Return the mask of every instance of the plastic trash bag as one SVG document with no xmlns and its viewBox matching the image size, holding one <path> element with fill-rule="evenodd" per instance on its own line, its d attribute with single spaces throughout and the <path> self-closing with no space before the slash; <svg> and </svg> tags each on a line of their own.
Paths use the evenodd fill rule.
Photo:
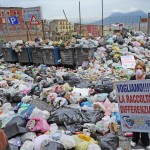
<svg viewBox="0 0 150 150">
<path fill-rule="evenodd" d="M 109 93 L 108 97 L 111 102 L 117 102 L 118 100 L 117 101 L 116 91 L 114 90 L 110 93 Z"/>
<path fill-rule="evenodd" d="M 21 118 L 22 117 L 18 116 L 13 118 L 12 119 L 6 126 L 4 130 L 5 133 L 8 139 L 9 139 L 14 136 L 22 133 L 26 133 L 27 131 L 25 127 L 26 123 L 26 120 Z"/>
<path fill-rule="evenodd" d="M 83 123 L 95 123 L 102 119 L 104 115 L 103 112 L 99 111 L 90 110 L 86 111 L 87 110 L 81 110 L 81 114 L 83 118 Z"/>
<path fill-rule="evenodd" d="M 74 86 L 79 85 L 77 84 L 81 83 L 82 79 L 79 77 L 72 75 L 74 76 L 68 76 L 68 80 L 66 80 L 69 84 L 69 85 L 73 87 Z"/>
<path fill-rule="evenodd" d="M 63 134 L 61 138 L 60 139 L 60 143 L 63 145 L 65 149 L 71 149 L 75 147 L 76 146 L 74 138 L 71 136 Z"/>
<path fill-rule="evenodd" d="M 102 150 L 116 150 L 119 146 L 119 137 L 116 135 L 112 133 L 110 133 L 105 136 L 106 137 L 101 138 L 101 141 L 100 139 L 99 144 Z"/>
<path fill-rule="evenodd" d="M 113 91 L 113 84 L 110 78 L 104 78 L 98 82 L 95 86 L 95 90 L 98 92 L 103 93 L 109 93 Z"/>
<path fill-rule="evenodd" d="M 94 101 L 104 102 L 105 98 L 106 99 L 108 95 L 108 93 L 102 93 L 100 94 L 95 94 L 93 100 Z"/>
<path fill-rule="evenodd" d="M 100 38 L 102 39 L 98 39 L 100 40 L 98 41 L 100 46 L 105 46 L 106 44 L 106 40 L 104 38 Z"/>
<path fill-rule="evenodd" d="M 54 107 L 58 107 L 56 108 L 62 107 L 67 105 L 68 103 L 66 99 L 62 97 L 57 97 L 53 102 Z"/>
<path fill-rule="evenodd" d="M 29 141 L 25 141 L 21 147 L 20 150 L 33 150 L 34 148 L 34 143 L 33 142 L 28 140 Z"/>
<path fill-rule="evenodd" d="M 64 108 L 60 108 L 56 110 L 52 112 L 51 111 L 51 116 L 49 118 L 49 122 L 52 123 L 56 123 L 58 125 L 65 125 L 66 128 L 73 133 L 79 131 L 83 130 L 82 129 L 82 124 L 87 123 L 95 123 L 103 118 L 103 113 L 99 111 L 95 111 L 89 110 L 88 111 L 84 110 L 81 111 L 77 109 Z"/>
<path fill-rule="evenodd" d="M 28 132 L 26 133 L 21 136 L 21 140 L 23 143 L 28 140 L 32 141 L 37 137 L 36 134 L 37 133 L 32 132 Z"/>
<path fill-rule="evenodd" d="M 31 118 L 28 122 L 26 126 L 26 128 L 30 131 L 36 132 L 37 131 L 43 133 L 49 130 L 50 128 L 50 127 L 46 120 L 41 117 L 33 117 L 35 118 Z"/>
<path fill-rule="evenodd" d="M 116 112 L 113 112 L 112 114 L 112 118 L 114 115 L 116 118 L 116 122 L 119 123 L 121 122 L 120 113 Z"/>
<path fill-rule="evenodd" d="M 101 150 L 100 146 L 94 143 L 91 143 L 88 147 L 88 149 L 86 150 Z"/>
<path fill-rule="evenodd" d="M 94 84 L 90 82 L 92 81 L 88 80 L 90 81 L 85 80 L 85 82 L 83 79 L 83 81 L 75 86 L 78 88 L 93 88 L 94 86 Z"/>
<path fill-rule="evenodd" d="M 64 150 L 64 146 L 60 143 L 53 141 L 46 141 L 48 142 L 44 142 L 42 143 L 40 148 L 42 149 L 40 150 Z"/>
<path fill-rule="evenodd" d="M 90 143 L 96 143 L 96 141 L 93 141 L 95 140 L 91 138 L 90 141 L 87 141 L 82 139 L 77 135 L 73 135 L 74 141 L 75 139 L 76 147 L 75 145 L 75 150 L 87 150 Z"/>
</svg>

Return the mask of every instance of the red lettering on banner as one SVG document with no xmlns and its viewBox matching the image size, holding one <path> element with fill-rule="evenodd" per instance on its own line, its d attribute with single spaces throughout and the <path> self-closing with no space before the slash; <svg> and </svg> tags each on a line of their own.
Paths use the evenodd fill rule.
<svg viewBox="0 0 150 150">
<path fill-rule="evenodd" d="M 129 99 L 129 95 L 126 95 L 126 99 L 127 103 L 130 103 Z"/>
<path fill-rule="evenodd" d="M 125 100 L 123 95 L 122 98 L 122 103 L 125 103 Z"/>
<path fill-rule="evenodd" d="M 120 109 L 121 113 L 125 113 L 138 114 L 150 114 L 150 106 L 120 106 Z"/>
</svg>

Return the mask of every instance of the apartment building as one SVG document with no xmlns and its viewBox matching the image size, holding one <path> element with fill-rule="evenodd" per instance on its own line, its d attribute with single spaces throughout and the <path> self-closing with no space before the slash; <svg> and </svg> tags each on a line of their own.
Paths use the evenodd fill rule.
<svg viewBox="0 0 150 150">
<path fill-rule="evenodd" d="M 52 31 L 51 35 L 60 34 L 62 35 L 67 33 L 75 31 L 74 30 L 74 25 L 70 22 L 64 19 L 59 19 L 55 20 L 52 20 L 50 23 L 51 33 Z"/>
</svg>

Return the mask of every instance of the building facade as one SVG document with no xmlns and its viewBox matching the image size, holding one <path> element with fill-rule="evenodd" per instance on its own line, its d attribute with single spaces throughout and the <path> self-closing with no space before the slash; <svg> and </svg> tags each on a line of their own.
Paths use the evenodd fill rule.
<svg viewBox="0 0 150 150">
<path fill-rule="evenodd" d="M 26 29 L 25 28 L 23 20 L 23 8 L 19 7 L 0 7 L 0 30 L 7 33 L 7 32 L 11 32 L 15 31 L 13 32 L 18 31 Z M 18 18 L 19 24 L 14 26 L 10 25 L 8 18 L 12 16 L 16 16 Z"/>
<path fill-rule="evenodd" d="M 1 38 L 7 41 L 12 41 L 20 39 L 27 41 L 28 40 L 27 35 L 27 31 L 31 33 L 28 33 L 29 40 L 33 40 L 37 35 L 41 35 L 42 33 L 40 29 L 40 26 L 36 25 L 30 25 L 30 22 L 26 22 L 26 25 L 23 19 L 24 12 L 24 8 L 20 7 L 0 7 L 0 38 Z M 8 19 L 10 17 L 14 17 L 12 16 L 16 16 L 18 19 L 19 24 L 15 25 L 11 25 Z"/>
<path fill-rule="evenodd" d="M 83 25 L 82 23 L 81 28 L 81 34 L 85 32 L 86 31 L 89 33 L 94 37 L 96 37 L 100 36 L 102 32 L 100 31 L 102 30 L 101 26 L 97 25 Z M 75 30 L 79 35 L 80 33 L 80 25 L 79 24 L 75 24 Z"/>
<path fill-rule="evenodd" d="M 74 30 L 74 25 L 70 22 L 66 20 L 62 19 L 56 19 L 58 20 L 54 20 L 50 22 L 51 33 L 52 31 L 51 35 L 59 34 L 63 35 L 67 33 L 75 31 Z"/>
</svg>

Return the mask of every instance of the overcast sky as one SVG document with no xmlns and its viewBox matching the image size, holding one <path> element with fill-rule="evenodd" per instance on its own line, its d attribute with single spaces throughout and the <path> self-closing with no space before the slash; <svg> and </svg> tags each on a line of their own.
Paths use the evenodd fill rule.
<svg viewBox="0 0 150 150">
<path fill-rule="evenodd" d="M 78 18 L 79 4 L 79 0 L 0 0 L 0 4 L 1 6 L 10 7 L 14 6 L 17 7 L 28 7 L 41 6 L 42 8 L 43 15 L 44 19 L 53 19 L 64 18 L 63 9 L 64 9 L 68 18 L 72 18 L 73 19 Z M 137 10 L 142 10 L 146 12 L 146 13 L 150 12 L 150 0 L 103 0 L 104 1 L 104 17 L 108 16 L 114 12 L 127 12 Z M 81 8 L 81 14 L 82 18 L 93 19 L 93 20 L 97 19 L 101 19 L 101 0 L 80 0 Z"/>
</svg>

